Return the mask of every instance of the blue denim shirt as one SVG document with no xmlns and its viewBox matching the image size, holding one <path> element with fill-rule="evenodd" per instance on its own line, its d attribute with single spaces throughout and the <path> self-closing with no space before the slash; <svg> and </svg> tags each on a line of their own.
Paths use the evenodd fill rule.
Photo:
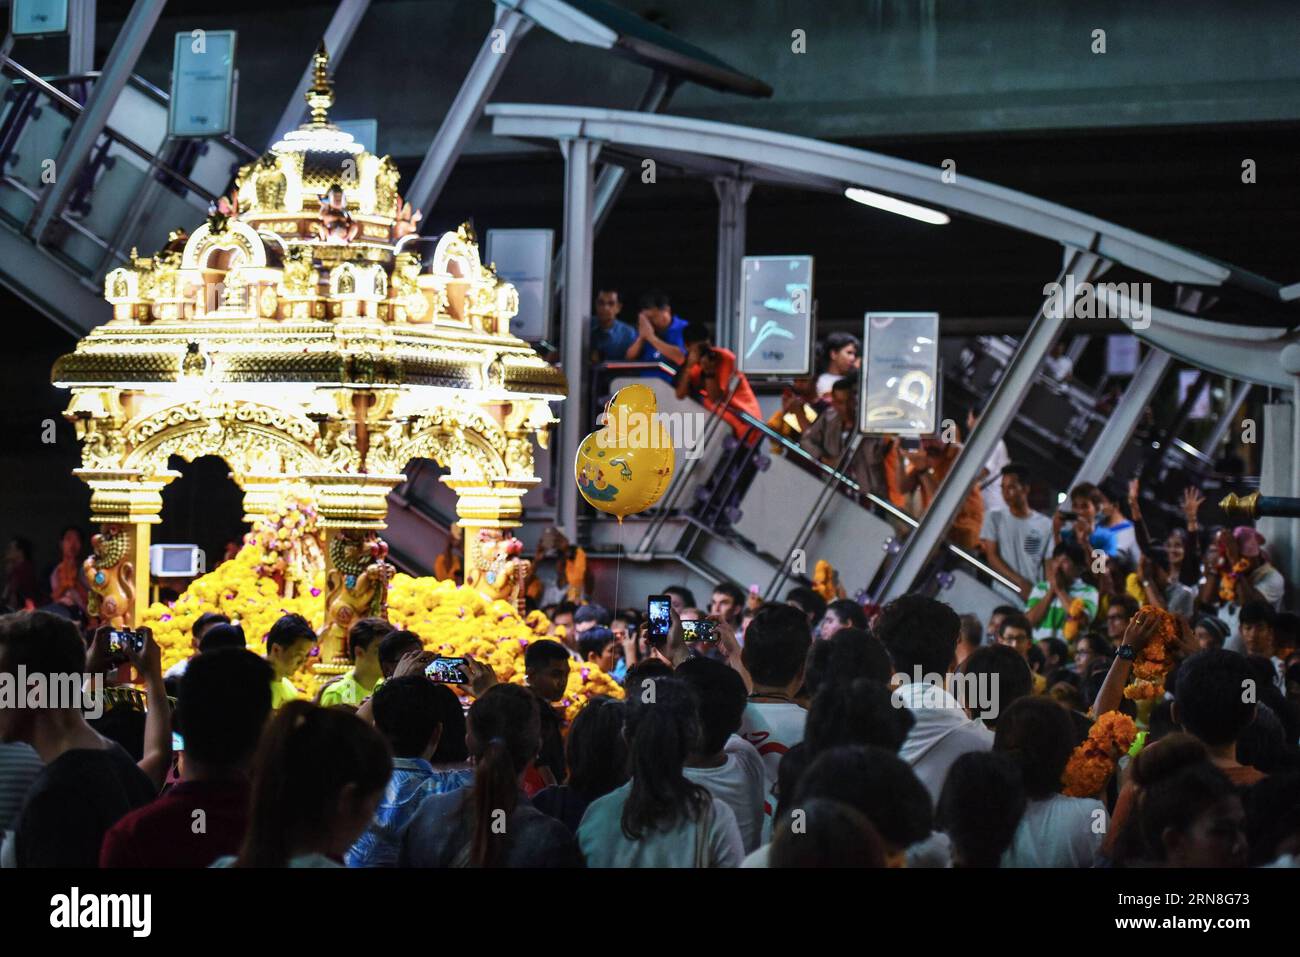
<svg viewBox="0 0 1300 957">
<path fill-rule="evenodd" d="M 372 823 L 344 856 L 347 867 L 396 867 L 400 847 L 399 834 L 427 798 L 433 795 L 447 793 L 472 785 L 474 772 L 470 769 L 451 771 L 437 771 L 425 759 L 394 757 L 393 762 L 394 770 Z"/>
</svg>

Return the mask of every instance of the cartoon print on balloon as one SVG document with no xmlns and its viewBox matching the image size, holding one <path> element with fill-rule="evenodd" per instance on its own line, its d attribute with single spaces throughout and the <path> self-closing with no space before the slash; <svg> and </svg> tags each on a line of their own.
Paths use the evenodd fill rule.
<svg viewBox="0 0 1300 957">
<path fill-rule="evenodd" d="M 639 513 L 659 500 L 670 482 L 675 464 L 675 454 L 669 434 L 657 414 L 657 401 L 654 391 L 647 386 L 637 384 L 620 389 L 607 404 L 601 427 L 584 438 L 577 451 L 574 467 L 575 480 L 582 495 L 594 508 L 613 515 L 621 521 L 627 515 Z"/>
</svg>

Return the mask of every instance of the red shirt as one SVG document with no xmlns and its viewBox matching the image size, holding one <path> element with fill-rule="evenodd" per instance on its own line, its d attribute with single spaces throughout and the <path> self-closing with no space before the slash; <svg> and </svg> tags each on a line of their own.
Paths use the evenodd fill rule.
<svg viewBox="0 0 1300 957">
<path fill-rule="evenodd" d="M 725 395 L 730 387 L 733 374 L 737 379 L 736 388 L 727 409 L 722 415 L 738 437 L 742 437 L 750 427 L 730 410 L 737 409 L 760 421 L 763 419 L 759 404 L 745 375 L 736 371 L 736 361 L 734 353 L 724 348 L 712 347 L 719 387 Z M 688 371 L 688 381 L 693 389 L 702 390 L 702 368 L 697 362 Z M 713 411 L 716 405 L 706 394 L 703 400 L 706 408 Z"/>
<path fill-rule="evenodd" d="M 106 834 L 100 852 L 99 864 L 101 868 L 160 867 L 183 868 L 205 868 L 221 857 L 238 853 L 247 826 L 250 783 L 241 781 L 183 781 L 153 801 L 121 818 Z"/>
</svg>

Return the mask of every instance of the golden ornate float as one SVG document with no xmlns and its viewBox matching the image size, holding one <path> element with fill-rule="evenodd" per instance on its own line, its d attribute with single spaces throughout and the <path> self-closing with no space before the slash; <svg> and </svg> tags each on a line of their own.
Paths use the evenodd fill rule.
<svg viewBox="0 0 1300 957">
<path fill-rule="evenodd" d="M 343 618 L 382 609 L 387 580 L 382 541 L 388 495 L 411 458 L 433 458 L 448 471 L 442 480 L 456 491 L 470 577 L 493 597 L 515 597 L 527 569 L 509 568 L 507 552 L 495 543 L 520 520 L 522 495 L 534 484 L 533 438 L 544 448 L 553 418 L 549 403 L 566 396 L 565 379 L 508 328 L 518 304 L 516 290 L 481 262 L 475 234 L 465 225 L 433 242 L 414 233 L 420 215 L 402 202 L 393 160 L 371 154 L 327 120 L 333 94 L 324 48 L 316 53 L 310 119 L 237 174 L 235 189 L 192 234 L 175 233 L 165 249 L 109 272 L 104 289 L 114 314 L 56 362 L 51 378 L 72 393 L 66 412 L 83 446 L 79 475 L 91 488 L 92 521 L 105 525 L 95 559 L 93 589 L 121 622 L 136 622 L 147 600 L 150 526 L 159 522 L 162 488 L 176 477 L 167 460 L 219 456 L 244 492 L 245 522 L 270 515 L 288 485 L 308 487 L 325 533 L 327 597 L 322 660 L 340 652 Z"/>
</svg>

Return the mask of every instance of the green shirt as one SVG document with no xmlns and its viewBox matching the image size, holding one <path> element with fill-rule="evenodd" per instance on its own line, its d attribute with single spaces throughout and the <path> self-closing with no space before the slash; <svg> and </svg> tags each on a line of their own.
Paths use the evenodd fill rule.
<svg viewBox="0 0 1300 957">
<path fill-rule="evenodd" d="M 273 710 L 277 709 L 287 702 L 299 698 L 299 693 L 288 677 L 273 679 L 271 686 L 272 698 L 271 705 Z"/>
<path fill-rule="evenodd" d="M 1068 608 L 1063 608 L 1052 593 L 1046 581 L 1036 583 L 1027 601 L 1027 608 L 1033 608 L 1036 604 L 1049 596 L 1052 603 L 1041 622 L 1033 631 L 1033 639 L 1037 641 L 1051 637 L 1063 637 L 1063 629 L 1068 617 Z M 1089 621 L 1095 616 L 1098 602 L 1098 592 L 1096 588 L 1086 583 L 1081 579 L 1077 579 L 1070 585 L 1069 594 L 1072 604 L 1077 598 L 1083 601 L 1086 616 Z"/>
<path fill-rule="evenodd" d="M 356 679 L 355 668 L 351 668 L 335 682 L 325 687 L 320 696 L 320 704 L 323 708 L 342 704 L 357 707 L 383 682 L 381 677 L 372 688 L 367 689 Z"/>
</svg>

